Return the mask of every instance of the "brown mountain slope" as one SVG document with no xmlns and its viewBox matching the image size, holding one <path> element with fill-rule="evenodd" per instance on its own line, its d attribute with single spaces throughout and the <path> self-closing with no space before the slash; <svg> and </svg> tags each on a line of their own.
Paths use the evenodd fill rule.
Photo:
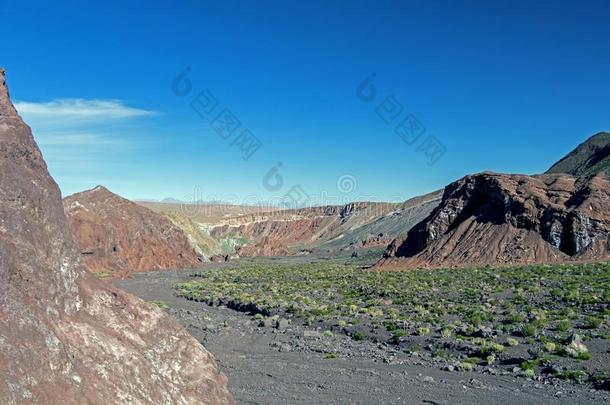
<svg viewBox="0 0 610 405">
<path fill-rule="evenodd" d="M 190 243 L 186 234 L 166 217 L 123 198 L 98 185 L 99 187 L 64 198 L 64 207 L 68 221 L 77 241 L 86 268 L 93 272 L 109 272 L 123 276 L 134 271 L 187 268 L 194 267 L 200 263 L 199 257 Z"/>
<path fill-rule="evenodd" d="M 257 256 L 288 255 L 304 250 L 334 252 L 347 249 L 356 249 L 365 247 L 386 246 L 392 239 L 406 232 L 415 224 L 425 218 L 440 201 L 441 192 L 436 192 L 423 197 L 419 197 L 402 204 L 363 202 L 353 203 L 342 206 L 328 206 L 270 212 L 265 214 L 243 216 L 225 220 L 211 227 L 211 235 L 216 238 L 238 237 L 252 242 L 250 245 L 236 247 L 240 256 Z"/>
<path fill-rule="evenodd" d="M 508 264 L 517 263 L 549 263 L 576 260 L 597 260 L 610 258 L 610 183 L 604 173 L 592 178 L 578 178 L 567 175 L 544 175 L 540 176 L 510 175 L 485 173 L 465 177 L 447 187 L 441 203 L 430 216 L 413 228 L 405 238 L 395 240 L 387 249 L 384 260 L 379 264 L 381 268 L 401 268 Z"/>
<path fill-rule="evenodd" d="M 610 133 L 604 132 L 600 132 L 584 142 L 550 168 L 546 173 L 565 173 L 577 176 L 586 176 L 595 175 L 602 172 L 610 175 Z"/>
<path fill-rule="evenodd" d="M 126 403 L 163 403 L 182 404 L 231 403 L 232 399 L 226 388 L 226 378 L 218 372 L 214 359 L 203 347 L 166 314 L 136 298 L 98 280 L 83 269 L 65 217 L 58 187 L 49 174 L 46 165 L 29 129 L 17 114 L 9 99 L 3 72 L 0 68 L 0 377 L 0 404 L 31 403 L 43 404 Z"/>
</svg>

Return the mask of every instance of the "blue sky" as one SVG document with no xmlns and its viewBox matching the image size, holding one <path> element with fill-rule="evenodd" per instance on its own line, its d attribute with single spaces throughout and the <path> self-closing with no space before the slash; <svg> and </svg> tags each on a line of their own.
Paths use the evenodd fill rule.
<svg viewBox="0 0 610 405">
<path fill-rule="evenodd" d="M 358 1 L 189 1 L 159 2 L 0 0 L 1 58 L 17 108 L 32 127 L 52 173 L 65 195 L 101 184 L 128 198 L 220 199 L 237 202 L 276 201 L 299 185 L 313 203 L 336 203 L 365 199 L 398 201 L 440 188 L 468 173 L 483 171 L 539 173 L 592 134 L 610 128 L 610 111 L 606 102 L 610 89 L 610 6 L 605 2 Z M 242 124 L 226 139 L 221 138 L 209 123 L 227 107 Z M 424 128 L 411 146 L 396 134 L 396 126 L 410 115 Z M 205 89 L 218 101 L 216 107 L 204 121 L 189 105 Z M 245 128 L 259 140 L 262 146 L 246 161 L 237 141 Z M 172 92 L 172 80 L 189 66 L 190 93 L 181 97 Z M 376 97 L 367 103 L 357 96 L 356 88 L 373 72 Z M 421 146 L 433 138 L 446 151 L 433 166 Z M 280 161 L 281 186 L 266 188 L 263 178 Z"/>
</svg>

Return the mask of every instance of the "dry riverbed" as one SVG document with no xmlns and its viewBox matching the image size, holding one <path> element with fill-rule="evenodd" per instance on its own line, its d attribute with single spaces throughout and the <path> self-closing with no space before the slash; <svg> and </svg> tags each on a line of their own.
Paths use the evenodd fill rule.
<svg viewBox="0 0 610 405">
<path fill-rule="evenodd" d="M 370 340 L 358 341 L 344 334 L 330 333 L 327 329 L 296 322 L 285 322 L 283 318 L 266 318 L 232 310 L 223 305 L 212 306 L 177 296 L 175 285 L 193 280 L 193 275 L 203 270 L 191 271 L 167 271 L 136 274 L 132 279 L 115 281 L 116 285 L 166 310 L 174 317 L 215 356 L 222 370 L 229 377 L 229 388 L 239 403 L 321 403 L 454 404 L 491 403 L 514 404 L 539 403 L 608 403 L 610 396 L 608 391 L 594 389 L 592 385 L 554 379 L 528 378 L 518 373 L 480 369 L 474 371 L 449 370 L 446 361 L 425 349 L 414 351 L 387 342 Z M 210 264 L 208 269 L 217 269 L 235 265 L 229 264 Z"/>
</svg>

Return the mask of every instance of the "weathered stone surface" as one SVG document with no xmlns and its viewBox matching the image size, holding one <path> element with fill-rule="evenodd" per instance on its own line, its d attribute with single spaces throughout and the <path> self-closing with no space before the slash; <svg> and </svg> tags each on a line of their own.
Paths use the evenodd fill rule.
<svg viewBox="0 0 610 405">
<path fill-rule="evenodd" d="M 0 77 L 0 404 L 30 403 L 63 404 L 102 403 L 165 404 L 232 403 L 232 399 L 226 388 L 226 378 L 219 372 L 212 356 L 175 321 L 160 310 L 95 278 L 83 269 L 65 217 L 58 187 L 49 174 L 45 163 L 28 127 L 17 114 L 11 103 L 1 69 Z"/>
<path fill-rule="evenodd" d="M 124 276 L 134 271 L 192 268 L 200 264 L 201 260 L 189 241 L 185 232 L 164 216 L 112 193 L 102 186 L 64 198 L 64 207 L 68 221 L 80 250 L 85 267 L 92 272 L 111 272 L 118 276 Z"/>
<path fill-rule="evenodd" d="M 441 203 L 430 216 L 413 228 L 406 237 L 394 241 L 388 248 L 380 267 L 388 269 L 392 267 L 400 268 L 564 262 L 572 261 L 603 260 L 610 258 L 610 183 L 607 176 L 601 173 L 594 177 L 574 177 L 570 175 L 554 174 L 535 176 L 484 173 L 465 177 L 447 187 Z"/>
</svg>

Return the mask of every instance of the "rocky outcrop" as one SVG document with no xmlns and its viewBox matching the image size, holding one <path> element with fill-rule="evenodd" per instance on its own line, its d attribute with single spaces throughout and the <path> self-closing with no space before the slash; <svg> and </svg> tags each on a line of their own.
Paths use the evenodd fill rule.
<svg viewBox="0 0 610 405">
<path fill-rule="evenodd" d="M 92 272 L 108 272 L 118 276 L 124 276 L 134 271 L 190 268 L 198 266 L 201 260 L 185 232 L 166 217 L 114 194 L 101 185 L 93 189 L 64 198 L 64 208 L 71 228 L 80 250 L 85 267 Z"/>
<path fill-rule="evenodd" d="M 600 173 L 597 177 L 579 178 L 568 175 L 549 175 L 533 176 L 484 173 L 465 177 L 447 187 L 440 205 L 423 221 L 417 225 L 403 238 L 397 239 L 389 246 L 379 268 L 437 267 L 526 263 L 550 263 L 577 260 L 604 260 L 610 258 L 610 183 L 606 175 Z"/>
<path fill-rule="evenodd" d="M 0 220 L 0 404 L 31 403 L 66 404 L 100 403 L 175 404 L 232 403 L 232 399 L 226 388 L 226 378 L 219 372 L 212 356 L 172 319 L 160 310 L 95 278 L 84 270 L 65 217 L 59 190 L 49 173 L 29 128 L 17 114 L 10 101 L 2 69 L 0 77 Z"/>
</svg>

